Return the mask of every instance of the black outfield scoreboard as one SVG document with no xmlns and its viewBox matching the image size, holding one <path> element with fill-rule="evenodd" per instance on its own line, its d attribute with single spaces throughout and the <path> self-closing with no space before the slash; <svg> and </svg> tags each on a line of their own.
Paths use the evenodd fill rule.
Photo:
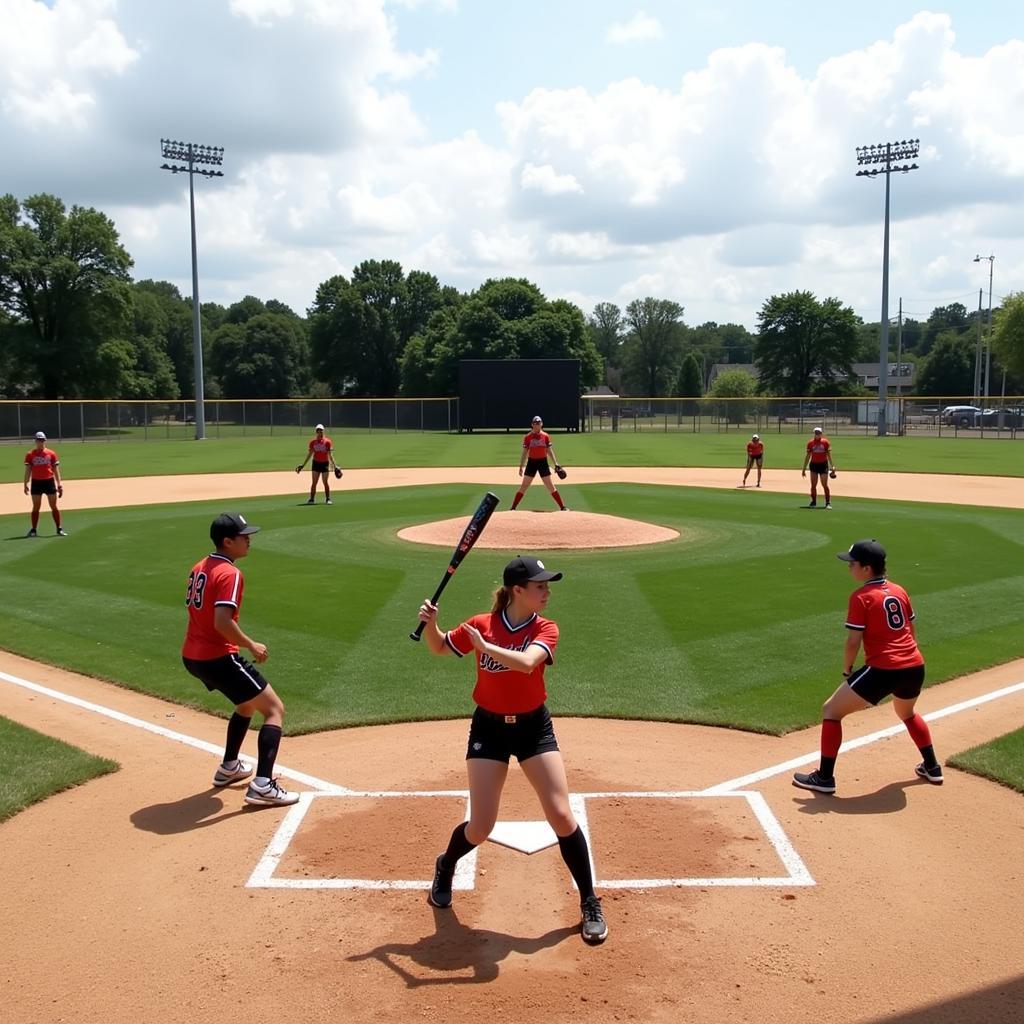
<svg viewBox="0 0 1024 1024">
<path fill-rule="evenodd" d="M 545 429 L 580 430 L 580 361 L 571 359 L 524 359 L 520 360 L 460 360 L 459 365 L 459 431 L 498 429 L 529 429 L 533 415 L 542 416 Z"/>
</svg>

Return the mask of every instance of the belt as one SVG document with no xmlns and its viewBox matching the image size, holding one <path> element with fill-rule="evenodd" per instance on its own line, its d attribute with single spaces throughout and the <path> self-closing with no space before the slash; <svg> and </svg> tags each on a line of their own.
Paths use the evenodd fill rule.
<svg viewBox="0 0 1024 1024">
<path fill-rule="evenodd" d="M 485 717 L 491 720 L 507 724 L 516 724 L 528 721 L 541 715 L 546 709 L 545 704 L 526 712 L 522 712 L 514 714 L 505 714 L 491 711 L 482 707 L 478 706 L 478 711 Z"/>
</svg>

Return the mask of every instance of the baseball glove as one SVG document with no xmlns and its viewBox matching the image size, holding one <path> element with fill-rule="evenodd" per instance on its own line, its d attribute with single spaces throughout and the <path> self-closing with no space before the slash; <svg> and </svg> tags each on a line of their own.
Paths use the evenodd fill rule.
<svg viewBox="0 0 1024 1024">
<path fill-rule="evenodd" d="M 837 476 L 836 470 L 832 469 L 829 474 L 829 475 L 831 479 L 835 479 Z"/>
<path fill-rule="evenodd" d="M 302 470 L 302 465 L 299 465 L 295 467 L 295 472 L 299 474 Z"/>
<path fill-rule="evenodd" d="M 554 468 L 556 474 L 559 478 L 563 480 L 567 478 L 567 473 L 565 469 L 559 465 L 556 464 Z"/>
<path fill-rule="evenodd" d="M 341 479 L 343 475 L 343 470 L 339 467 L 335 467 L 334 472 L 336 479 Z"/>
</svg>

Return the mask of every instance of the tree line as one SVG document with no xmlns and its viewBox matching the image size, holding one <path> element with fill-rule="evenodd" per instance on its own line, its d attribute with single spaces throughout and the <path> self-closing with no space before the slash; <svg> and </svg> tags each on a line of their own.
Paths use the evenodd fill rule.
<svg viewBox="0 0 1024 1024">
<path fill-rule="evenodd" d="M 589 315 L 565 299 L 549 299 L 528 279 L 491 279 L 467 294 L 441 284 L 433 274 L 388 260 L 365 260 L 347 277 L 339 274 L 321 283 L 304 315 L 277 300 L 245 296 L 233 304 L 201 303 L 206 396 L 230 398 L 445 396 L 456 393 L 459 359 L 578 358 L 583 386 L 606 384 L 622 395 L 702 397 L 706 393 L 714 364 L 757 364 L 756 377 L 742 369 L 718 374 L 709 392 L 720 397 L 859 394 L 863 391 L 852 375 L 852 363 L 878 361 L 878 324 L 865 323 L 838 299 L 797 291 L 767 298 L 758 314 L 756 334 L 735 323 L 686 325 L 682 304 L 648 296 L 624 306 L 600 302 Z M 171 282 L 131 279 L 132 260 L 110 219 L 97 209 L 66 206 L 58 197 L 40 193 L 21 202 L 11 195 L 0 197 L 0 397 L 57 398 L 187 399 L 193 396 L 192 303 Z M 917 394 L 971 394 L 979 315 L 956 303 L 935 309 L 926 322 L 903 321 L 901 361 L 918 363 Z M 993 381 L 1006 369 L 1013 394 L 1024 390 L 1024 317 L 1020 296 L 1010 295 L 995 314 Z"/>
</svg>

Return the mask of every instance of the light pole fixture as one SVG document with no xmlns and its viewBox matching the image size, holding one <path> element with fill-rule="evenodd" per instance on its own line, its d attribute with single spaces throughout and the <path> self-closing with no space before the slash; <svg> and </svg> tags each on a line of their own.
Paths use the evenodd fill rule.
<svg viewBox="0 0 1024 1024">
<path fill-rule="evenodd" d="M 888 387 L 888 343 L 889 331 L 888 298 L 889 231 L 890 209 L 890 175 L 895 172 L 906 173 L 919 167 L 916 163 L 905 163 L 919 156 L 919 139 L 856 147 L 857 162 L 863 169 L 857 171 L 855 175 L 873 178 L 881 174 L 885 174 L 885 192 L 880 350 L 879 371 L 878 436 L 886 436 L 886 422 Z"/>
<path fill-rule="evenodd" d="M 223 177 L 223 171 L 208 168 L 201 165 L 221 166 L 223 159 L 224 148 L 204 145 L 161 139 L 161 151 L 165 160 L 185 162 L 181 165 L 173 163 L 163 163 L 160 168 L 176 173 L 187 173 L 189 177 L 189 187 L 191 226 L 191 243 L 193 302 L 193 334 L 195 389 L 195 439 L 200 440 L 205 439 L 205 413 L 201 324 L 199 298 L 194 193 L 194 176 L 198 174 L 207 177 Z"/>
<path fill-rule="evenodd" d="M 987 405 L 990 389 L 991 349 L 992 317 L 992 286 L 994 262 L 994 255 L 984 256 L 976 255 L 974 259 L 976 263 L 986 259 L 990 264 L 990 273 L 987 322 L 987 335 L 984 378 L 984 397 Z"/>
</svg>

